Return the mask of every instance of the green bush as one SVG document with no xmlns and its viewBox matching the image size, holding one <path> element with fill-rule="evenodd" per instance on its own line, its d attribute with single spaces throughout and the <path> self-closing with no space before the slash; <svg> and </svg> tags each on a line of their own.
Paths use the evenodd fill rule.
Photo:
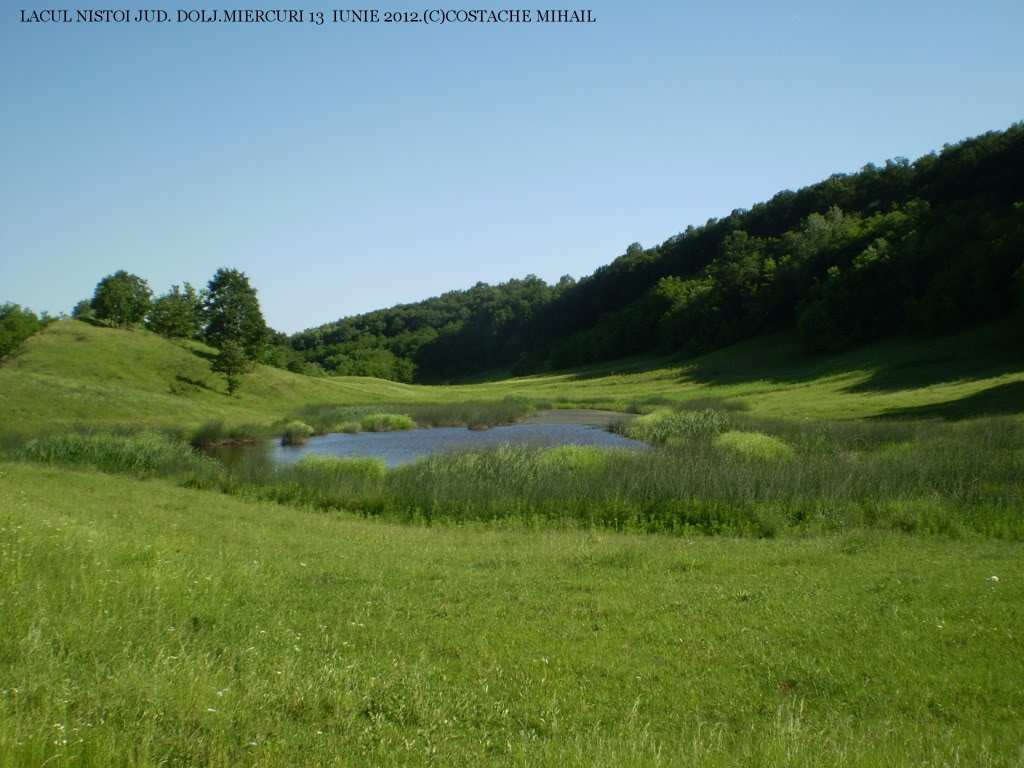
<svg viewBox="0 0 1024 768">
<path fill-rule="evenodd" d="M 363 431 L 376 432 L 405 430 L 414 429 L 416 425 L 412 418 L 403 414 L 381 413 L 366 415 L 360 422 L 360 427 Z"/>
<path fill-rule="evenodd" d="M 791 461 L 795 455 L 793 449 L 779 438 L 756 432 L 727 431 L 717 436 L 714 441 L 715 447 L 744 458 L 765 461 Z"/>
<path fill-rule="evenodd" d="M 360 423 L 350 421 L 337 424 L 335 427 L 335 431 L 351 434 L 357 434 L 360 430 Z"/>
</svg>

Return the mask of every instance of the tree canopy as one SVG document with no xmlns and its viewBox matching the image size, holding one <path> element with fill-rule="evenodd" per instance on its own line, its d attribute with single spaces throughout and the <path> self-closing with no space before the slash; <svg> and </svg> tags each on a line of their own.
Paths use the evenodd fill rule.
<svg viewBox="0 0 1024 768">
<path fill-rule="evenodd" d="M 229 341 L 237 343 L 250 360 L 260 360 L 267 343 L 268 332 L 255 290 L 244 273 L 235 269 L 219 268 L 207 285 L 204 312 L 206 320 L 205 336 L 208 343 L 219 348 Z"/>
<path fill-rule="evenodd" d="M 136 275 L 120 270 L 102 279 L 97 285 L 91 304 L 95 317 L 121 327 L 127 327 L 142 322 L 149 310 L 152 293 L 146 280 Z"/>
</svg>

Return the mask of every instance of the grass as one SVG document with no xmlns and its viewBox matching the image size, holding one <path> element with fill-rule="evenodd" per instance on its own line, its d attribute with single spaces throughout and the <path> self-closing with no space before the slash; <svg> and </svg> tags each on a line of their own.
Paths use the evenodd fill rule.
<svg viewBox="0 0 1024 768">
<path fill-rule="evenodd" d="M 291 421 L 286 424 L 283 429 L 280 441 L 282 445 L 301 445 L 307 442 L 308 438 L 314 434 L 313 428 L 303 422 L 297 421 Z"/>
<path fill-rule="evenodd" d="M 397 527 L 175 488 L 165 483 L 22 464 L 6 464 L 0 481 L 0 765 L 150 766 L 164 765 L 561 765 L 1018 766 L 1024 733 L 1019 638 L 1024 631 L 1018 545 L 995 541 L 961 541 L 866 532 L 793 540 L 693 539 L 542 530 Z"/>
<path fill-rule="evenodd" d="M 930 341 L 895 339 L 831 358 L 804 358 L 788 336 L 765 337 L 693 360 L 642 358 L 555 374 L 433 388 L 354 378 L 313 379 L 259 366 L 232 398 L 208 369 L 209 348 L 62 320 L 29 340 L 23 354 L 0 367 L 4 411 L 0 482 L 0 768 L 34 765 L 675 765 L 1012 766 L 1024 760 L 1020 639 L 1024 627 L 1019 550 L 1024 534 L 1024 363 L 1010 325 L 1000 324 Z M 616 428 L 652 443 L 650 450 L 610 452 L 588 447 L 507 447 L 436 455 L 390 470 L 377 460 L 314 457 L 277 467 L 258 455 L 227 468 L 190 447 L 249 440 L 298 420 L 297 434 L 358 429 L 375 413 L 396 424 L 487 427 L 548 407 L 606 407 L 642 415 Z"/>
<path fill-rule="evenodd" d="M 326 511 L 346 510 L 392 522 L 438 525 L 498 524 L 662 533 L 771 537 L 872 529 L 961 537 L 980 536 L 1024 540 L 1024 423 L 1003 418 L 952 424 L 918 423 L 817 423 L 773 420 L 735 413 L 708 432 L 701 412 L 684 411 L 682 420 L 664 418 L 658 424 L 682 424 L 682 432 L 666 436 L 663 446 L 644 451 L 613 451 L 567 446 L 548 448 L 504 445 L 481 451 L 439 453 L 381 473 L 342 472 L 332 460 L 300 466 L 277 465 L 259 451 L 223 467 L 194 454 L 182 443 L 171 453 L 171 438 L 158 435 L 62 435 L 8 447 L 11 456 L 46 463 L 166 477 L 181 485 Z M 312 430 L 296 423 L 292 439 L 304 439 Z M 153 444 L 169 453 L 151 458 Z M 133 439 L 139 440 L 137 457 L 130 451 Z"/>
<path fill-rule="evenodd" d="M 375 413 L 364 416 L 360 423 L 360 427 L 361 431 L 378 432 L 408 430 L 415 428 L 416 424 L 410 416 L 403 414 L 379 413 Z"/>
<path fill-rule="evenodd" d="M 786 335 L 763 337 L 690 360 L 644 357 L 546 375 L 451 386 L 417 386 L 357 377 L 310 378 L 263 366 L 244 379 L 239 396 L 227 397 L 221 378 L 210 373 L 207 359 L 214 351 L 197 344 L 175 344 L 148 332 L 100 328 L 65 318 L 28 340 L 22 353 L 0 367 L 0 387 L 5 399 L 5 429 L 32 430 L 44 425 L 68 426 L 79 422 L 187 426 L 220 420 L 228 424 L 271 424 L 288 414 L 320 428 L 298 411 L 327 404 L 337 407 L 401 403 L 416 422 L 439 425 L 507 423 L 527 411 L 524 404 L 616 408 L 672 405 L 709 399 L 727 407 L 746 407 L 753 415 L 821 419 L 861 419 L 888 415 L 956 420 L 987 415 L 1020 415 L 1024 406 L 1024 363 L 1017 330 L 1009 321 L 938 339 L 894 339 L 831 357 L 805 357 L 794 339 Z M 473 411 L 482 402 L 492 403 L 484 418 L 475 417 Z M 363 414 L 338 418 L 330 425 L 361 420 Z M 509 413 L 499 419 L 494 404 L 501 404 Z"/>
</svg>

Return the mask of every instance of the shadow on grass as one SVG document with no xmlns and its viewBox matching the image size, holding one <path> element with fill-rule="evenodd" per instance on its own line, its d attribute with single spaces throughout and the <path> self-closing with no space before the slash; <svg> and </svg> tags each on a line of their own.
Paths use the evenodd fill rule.
<svg viewBox="0 0 1024 768">
<path fill-rule="evenodd" d="M 872 418 L 877 419 L 940 419 L 949 421 L 962 420 L 983 416 L 1000 416 L 1024 414 L 1024 381 L 1016 381 L 987 388 L 967 397 L 939 403 L 891 410 Z"/>
<path fill-rule="evenodd" d="M 217 352 L 206 351 L 192 347 L 188 349 L 195 355 L 207 361 L 211 361 L 217 357 Z"/>
<path fill-rule="evenodd" d="M 221 391 L 210 386 L 206 382 L 184 376 L 179 374 L 175 376 L 176 381 L 182 384 L 192 387 L 202 389 L 222 395 Z"/>
</svg>

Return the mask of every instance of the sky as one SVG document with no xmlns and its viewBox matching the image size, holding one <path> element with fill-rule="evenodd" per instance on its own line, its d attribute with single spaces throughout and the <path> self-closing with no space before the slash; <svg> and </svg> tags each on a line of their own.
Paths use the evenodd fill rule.
<svg viewBox="0 0 1024 768">
<path fill-rule="evenodd" d="M 23 23 L 20 13 L 55 5 L 26 0 L 0 10 L 0 299 L 57 315 L 92 294 L 98 281 L 121 268 L 145 278 L 157 295 L 184 281 L 203 287 L 219 267 L 239 268 L 251 278 L 269 326 L 290 333 L 350 315 L 531 274 L 555 283 L 564 273 L 581 278 L 620 255 L 635 241 L 649 248 L 694 225 L 829 177 L 900 156 L 912 159 L 951 143 L 1024 120 L 1024 4 L 1020 0 L 843 2 L 791 0 L 722 3 L 648 0 L 589 3 L 595 23 L 515 24 L 330 23 L 332 7 L 311 2 L 303 10 L 324 12 L 326 24 L 177 23 L 178 5 L 151 5 L 169 13 L 170 23 Z M 502 10 L 500 5 L 452 3 L 437 8 Z M 418 6 L 398 3 L 376 8 L 423 13 Z M 275 8 L 276 4 L 250 0 L 245 8 Z M 68 11 L 98 7 L 70 2 Z"/>
</svg>

